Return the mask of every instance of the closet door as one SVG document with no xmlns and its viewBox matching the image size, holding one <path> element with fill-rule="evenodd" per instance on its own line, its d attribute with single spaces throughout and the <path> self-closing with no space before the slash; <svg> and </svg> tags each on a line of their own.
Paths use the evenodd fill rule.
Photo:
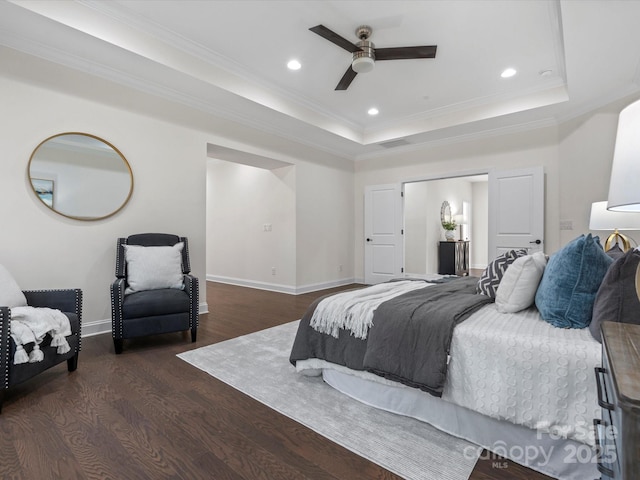
<svg viewBox="0 0 640 480">
<path fill-rule="evenodd" d="M 401 184 L 393 184 L 389 185 L 375 185 L 365 187 L 364 218 L 364 258 L 365 284 L 376 284 L 402 276 L 403 256 L 403 248 L 402 231 L 403 219 L 402 188 Z"/>
<path fill-rule="evenodd" d="M 544 251 L 544 179 L 543 166 L 520 169 L 519 170 L 497 171 L 489 173 L 488 203 L 489 209 L 489 261 L 501 254 L 512 249 L 526 249 L 531 253 L 538 251 Z"/>
</svg>

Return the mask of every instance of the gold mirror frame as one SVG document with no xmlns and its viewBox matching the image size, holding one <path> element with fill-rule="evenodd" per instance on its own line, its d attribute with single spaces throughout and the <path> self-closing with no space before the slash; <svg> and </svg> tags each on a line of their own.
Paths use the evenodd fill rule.
<svg viewBox="0 0 640 480">
<path fill-rule="evenodd" d="M 51 136 L 41 142 L 34 150 L 30 157 L 27 170 L 28 180 L 35 195 L 43 204 L 56 213 L 68 218 L 85 221 L 94 221 L 104 219 L 115 215 L 128 203 L 133 191 L 134 181 L 131 167 L 122 153 L 108 141 L 91 134 L 79 132 L 66 132 Z M 77 213 L 79 209 L 92 205 L 90 195 L 107 206 L 81 215 Z M 81 175 L 88 185 L 80 184 L 72 178 L 82 171 Z M 62 160 L 55 157 L 61 152 L 65 154 Z M 57 201 L 58 197 L 62 197 L 64 202 Z M 126 174 L 127 182 L 122 181 Z M 48 154 L 50 158 L 44 157 Z"/>
</svg>

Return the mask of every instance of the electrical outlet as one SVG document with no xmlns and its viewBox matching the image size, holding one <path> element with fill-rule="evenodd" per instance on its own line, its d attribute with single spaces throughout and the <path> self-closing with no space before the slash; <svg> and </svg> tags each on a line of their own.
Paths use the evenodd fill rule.
<svg viewBox="0 0 640 480">
<path fill-rule="evenodd" d="M 271 270 L 271 274 L 275 276 L 276 274 L 276 267 L 272 267 Z"/>
<path fill-rule="evenodd" d="M 573 221 L 571 220 L 561 220 L 560 223 L 560 230 L 573 230 Z"/>
<path fill-rule="evenodd" d="M 343 265 L 339 265 L 338 267 L 338 271 L 341 272 L 343 271 Z"/>
</svg>

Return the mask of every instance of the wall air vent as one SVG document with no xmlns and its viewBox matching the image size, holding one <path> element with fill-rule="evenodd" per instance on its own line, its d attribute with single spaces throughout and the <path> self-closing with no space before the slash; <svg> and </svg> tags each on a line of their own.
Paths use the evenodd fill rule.
<svg viewBox="0 0 640 480">
<path fill-rule="evenodd" d="M 378 145 L 387 149 L 408 145 L 411 143 L 404 139 L 399 139 L 397 140 L 393 140 L 381 143 Z"/>
</svg>

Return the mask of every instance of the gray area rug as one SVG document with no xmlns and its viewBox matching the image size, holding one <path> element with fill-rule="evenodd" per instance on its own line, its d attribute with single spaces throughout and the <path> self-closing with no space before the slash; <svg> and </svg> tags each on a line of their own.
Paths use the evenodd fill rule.
<svg viewBox="0 0 640 480">
<path fill-rule="evenodd" d="M 178 357 L 355 453 L 408 480 L 468 480 L 476 461 L 464 455 L 464 448 L 472 444 L 442 432 L 425 423 L 365 405 L 341 393 L 324 383 L 321 377 L 306 377 L 297 373 L 288 360 L 298 324 L 297 321 L 180 354 Z"/>
</svg>

